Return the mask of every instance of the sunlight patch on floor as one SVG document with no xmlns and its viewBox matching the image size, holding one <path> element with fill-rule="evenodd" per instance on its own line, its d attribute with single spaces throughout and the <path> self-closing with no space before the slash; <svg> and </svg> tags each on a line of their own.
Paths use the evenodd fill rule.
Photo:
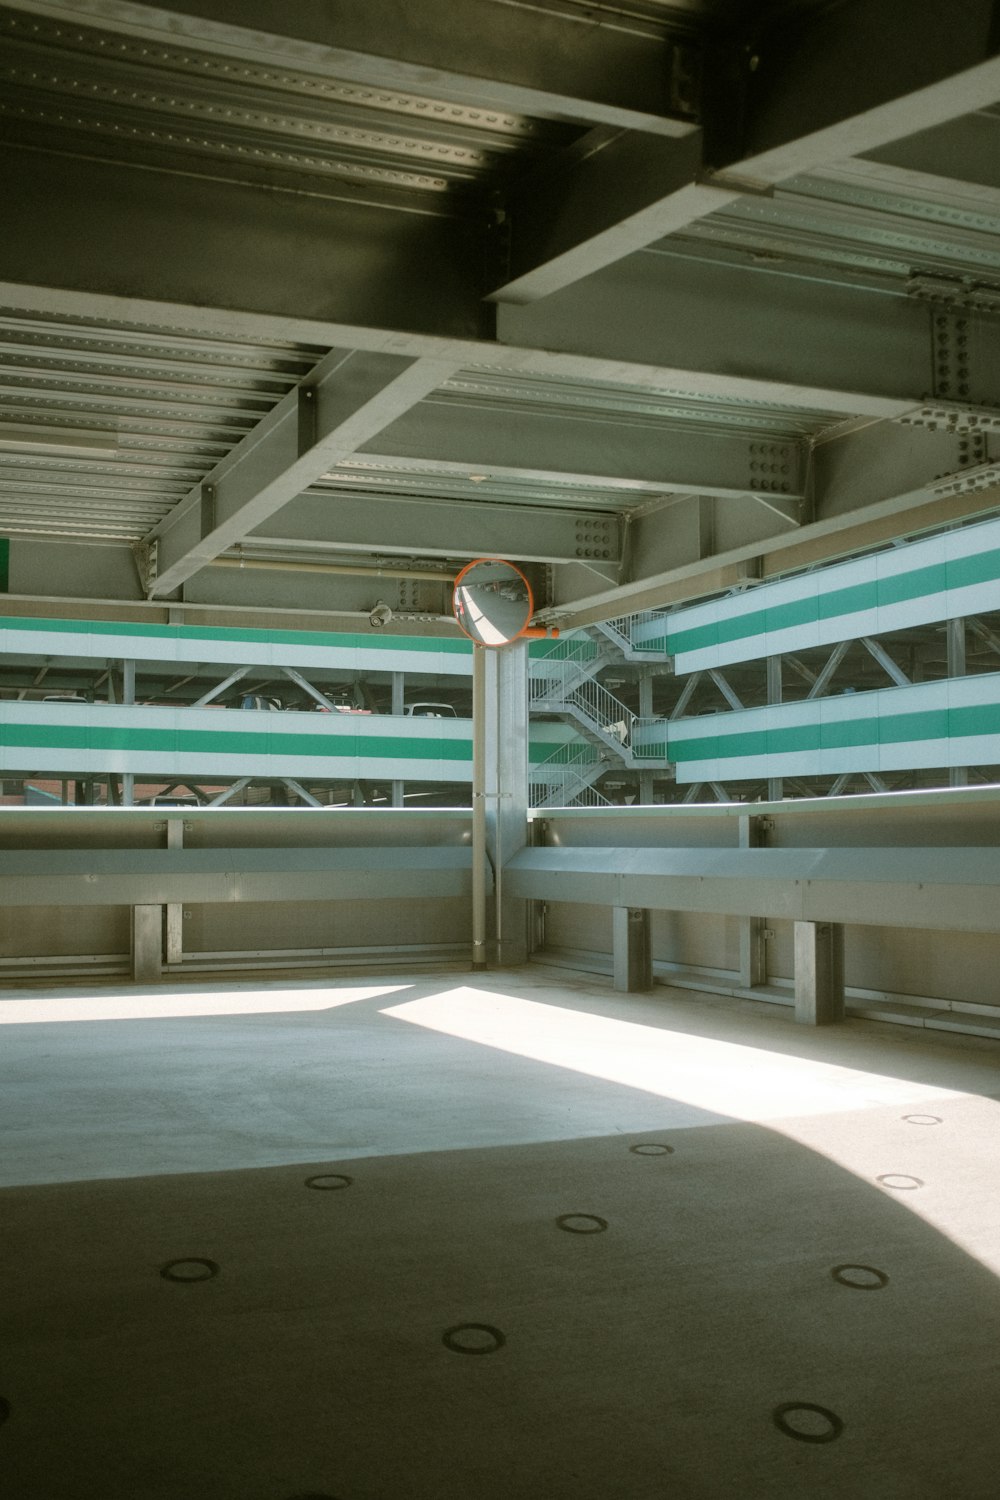
<svg viewBox="0 0 1000 1500">
<path fill-rule="evenodd" d="M 324 1011 L 361 1001 L 391 995 L 413 987 L 408 984 L 370 986 L 350 986 L 267 989 L 251 987 L 241 990 L 159 990 L 81 993 L 77 992 L 47 993 L 0 1000 L 0 1025 L 66 1022 L 138 1020 Z"/>
<path fill-rule="evenodd" d="M 559 1007 L 510 995 L 463 986 L 433 996 L 411 1000 L 385 1009 L 382 1014 L 471 1042 L 683 1102 L 723 1118 L 760 1122 L 851 1111 L 877 1105 L 953 1097 L 954 1091 L 800 1057 Z"/>
</svg>

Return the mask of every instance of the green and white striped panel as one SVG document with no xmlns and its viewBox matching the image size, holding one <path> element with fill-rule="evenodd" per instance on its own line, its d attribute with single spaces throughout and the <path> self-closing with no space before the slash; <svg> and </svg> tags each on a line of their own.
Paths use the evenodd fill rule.
<svg viewBox="0 0 1000 1500">
<path fill-rule="evenodd" d="M 986 674 L 932 683 L 817 699 L 812 701 L 675 721 L 665 726 L 666 752 L 675 765 L 677 782 L 750 779 L 803 775 L 831 775 L 860 771 L 892 771 L 910 768 L 1000 764 L 1000 674 Z M 662 743 L 664 726 L 657 725 L 641 731 L 644 741 Z"/>
<path fill-rule="evenodd" d="M 470 781 L 472 772 L 471 720 L 436 720 L 374 715 L 330 715 L 270 711 L 5 702 L 0 705 L 0 772 L 103 774 L 129 772 L 162 776 L 352 779 L 357 777 L 416 781 Z M 530 762 L 539 763 L 573 735 L 568 727 L 553 724 L 528 746 Z"/>
<path fill-rule="evenodd" d="M 0 654 L 37 655 L 87 659 L 217 663 L 221 666 L 246 665 L 280 669 L 283 665 L 304 670 L 313 667 L 368 671 L 399 671 L 435 674 L 471 674 L 471 642 L 464 639 L 307 631 L 284 631 L 14 617 L 0 617 Z"/>
<path fill-rule="evenodd" d="M 673 613 L 665 620 L 647 622 L 636 629 L 636 644 L 665 643 L 679 675 L 808 648 L 1000 608 L 1000 520 L 993 520 L 788 579 Z"/>
</svg>

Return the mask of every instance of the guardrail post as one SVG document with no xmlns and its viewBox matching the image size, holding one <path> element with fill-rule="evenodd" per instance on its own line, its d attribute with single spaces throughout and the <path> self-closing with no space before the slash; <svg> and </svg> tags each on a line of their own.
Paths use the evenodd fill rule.
<svg viewBox="0 0 1000 1500">
<path fill-rule="evenodd" d="M 614 989 L 627 992 L 644 992 L 653 988 L 649 914 L 648 910 L 628 907 L 613 907 L 613 941 Z"/>
<path fill-rule="evenodd" d="M 162 978 L 163 907 L 157 903 L 132 906 L 132 979 L 138 983 L 154 983 Z"/>
<path fill-rule="evenodd" d="M 843 1020 L 845 1012 L 844 1000 L 843 925 L 796 920 L 794 929 L 795 1020 L 804 1024 L 817 1025 L 833 1024 Z"/>
</svg>

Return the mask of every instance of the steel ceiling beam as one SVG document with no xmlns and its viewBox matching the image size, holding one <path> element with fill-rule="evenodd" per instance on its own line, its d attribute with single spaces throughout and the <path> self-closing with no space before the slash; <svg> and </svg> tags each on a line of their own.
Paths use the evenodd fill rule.
<svg viewBox="0 0 1000 1500">
<path fill-rule="evenodd" d="M 370 355 L 333 350 L 301 385 L 291 392 L 231 451 L 147 539 L 156 543 L 154 567 L 150 556 L 149 597 L 161 597 L 175 590 L 207 563 L 265 521 L 340 459 L 348 456 L 435 388 L 455 367 L 445 362 Z"/>
<path fill-rule="evenodd" d="M 753 491 L 791 495 L 801 493 L 795 440 L 770 440 L 673 423 L 655 418 L 595 409 L 584 413 L 547 409 L 542 386 L 530 404 L 479 399 L 458 403 L 435 394 L 382 431 L 356 456 L 376 469 L 410 461 L 428 468 L 428 482 L 433 483 L 434 471 L 477 473 L 483 498 L 488 498 L 491 476 L 576 483 L 585 488 L 621 489 L 624 499 L 647 493 L 694 492 L 741 495 Z M 764 472 L 761 461 L 764 450 L 770 451 L 772 468 Z"/>
<path fill-rule="evenodd" d="M 569 629 L 622 613 L 671 604 L 730 589 L 745 589 L 772 576 L 839 558 L 885 541 L 995 509 L 1000 503 L 1000 466 L 971 461 L 971 442 L 955 433 L 901 425 L 870 424 L 818 445 L 811 460 L 808 502 L 801 527 L 792 528 L 775 515 L 740 502 L 715 501 L 707 525 L 703 501 L 694 500 L 633 513 L 627 525 L 624 569 L 615 589 L 598 589 L 578 571 L 567 567 L 556 576 L 552 606 L 541 617 Z"/>
<path fill-rule="evenodd" d="M 17 284 L 206 308 L 360 323 L 374 329 L 476 338 L 482 326 L 481 299 L 485 225 L 444 212 L 403 212 L 350 197 L 265 189 L 248 183 L 11 146 L 0 153 L 0 193 L 4 210 L 0 279 Z M 194 313 L 182 332 L 203 337 L 213 325 Z M 166 320 L 161 309 L 149 319 L 161 335 Z M 72 250 L 66 253 L 65 224 L 73 223 Z M 302 341 L 330 346 L 335 340 L 307 336 Z M 129 320 L 119 299 L 116 321 Z M 9 306 L 28 310 L 17 297 Z M 259 328 L 262 342 L 274 336 Z"/>
<path fill-rule="evenodd" d="M 263 546 L 270 553 L 285 550 L 293 554 L 322 556 L 323 552 L 468 560 L 480 556 L 501 556 L 521 561 L 561 564 L 581 557 L 589 549 L 598 549 L 614 562 L 620 561 L 620 523 L 617 515 L 497 503 L 374 495 L 354 492 L 316 493 L 300 495 L 247 539 L 247 557 Z"/>
<path fill-rule="evenodd" d="M 787 274 L 781 263 L 755 263 L 749 256 L 734 262 L 676 254 L 672 248 L 641 252 L 531 306 L 497 305 L 497 338 L 503 345 L 540 347 L 553 354 L 613 356 L 676 371 L 677 389 L 702 389 L 705 381 L 721 391 L 727 382 L 766 382 L 774 402 L 806 404 L 811 391 L 818 406 L 869 416 L 902 415 L 905 405 L 918 406 L 934 388 L 933 343 L 929 305 L 906 295 L 906 283 L 874 284 L 859 278 L 830 278 L 820 269 Z"/>
<path fill-rule="evenodd" d="M 740 38 L 734 29 L 727 68 L 716 73 L 717 97 L 707 99 L 700 118 L 706 136 L 674 143 L 634 135 L 620 136 L 582 160 L 571 158 L 562 174 L 514 192 L 510 202 L 511 245 L 509 273 L 491 295 L 497 301 L 521 304 L 535 302 L 701 219 L 746 194 L 763 195 L 787 179 L 878 148 L 993 103 L 1000 95 L 1000 38 L 991 28 L 991 0 L 973 0 L 959 10 L 928 0 L 902 7 L 897 0 L 850 0 L 834 7 L 813 7 L 797 16 L 783 11 L 772 31 Z"/>
<path fill-rule="evenodd" d="M 237 58 L 251 63 L 282 64 L 291 69 L 385 90 L 404 90 L 438 101 L 453 101 L 481 108 L 487 126 L 489 112 L 498 110 L 563 121 L 637 127 L 664 135 L 679 135 L 691 128 L 697 44 L 691 23 L 670 33 L 664 24 L 609 25 L 607 16 L 501 4 L 484 6 L 476 0 L 424 0 L 412 7 L 386 0 L 339 0 L 336 6 L 318 5 L 308 0 L 176 0 L 168 7 L 108 0 L 9 0 L 8 9 Z"/>
</svg>

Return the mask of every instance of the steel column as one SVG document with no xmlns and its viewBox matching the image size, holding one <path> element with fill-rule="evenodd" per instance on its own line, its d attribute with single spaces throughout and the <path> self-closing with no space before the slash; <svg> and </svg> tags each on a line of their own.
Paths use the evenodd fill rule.
<svg viewBox="0 0 1000 1500">
<path fill-rule="evenodd" d="M 486 648 L 476 643 L 473 647 L 473 762 L 472 797 L 472 969 L 477 971 L 487 968 L 486 949 L 487 854 L 486 837 L 487 720 L 488 716 Z"/>
<path fill-rule="evenodd" d="M 508 896 L 504 888 L 504 865 L 528 843 L 528 643 L 523 640 L 487 653 L 486 791 L 487 849 L 495 873 L 494 940 L 497 961 L 504 966 L 525 962 L 529 943 L 527 905 L 524 900 Z"/>
</svg>

